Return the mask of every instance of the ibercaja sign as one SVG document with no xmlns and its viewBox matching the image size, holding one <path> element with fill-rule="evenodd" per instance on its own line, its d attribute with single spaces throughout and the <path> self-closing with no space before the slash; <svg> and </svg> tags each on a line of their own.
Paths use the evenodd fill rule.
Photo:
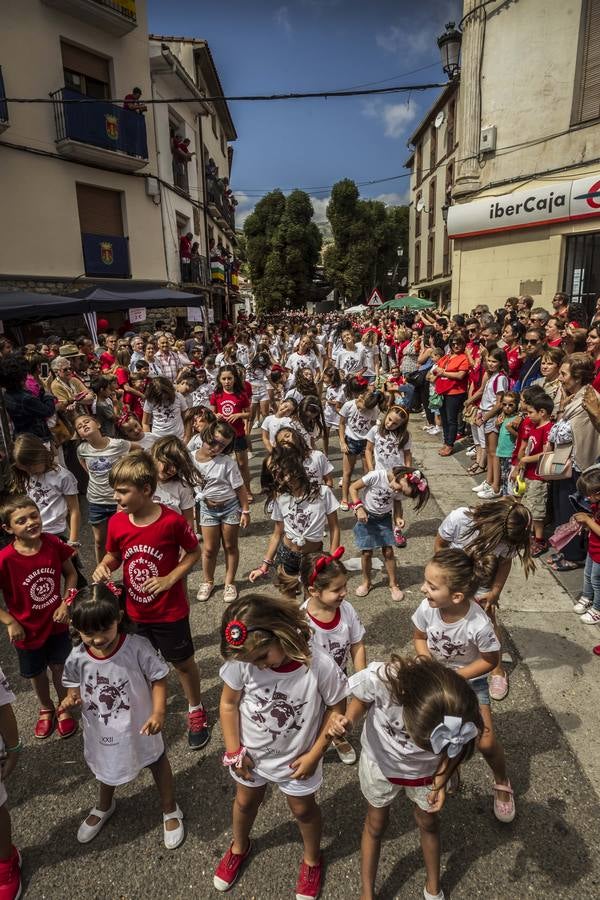
<svg viewBox="0 0 600 900">
<path fill-rule="evenodd" d="M 596 174 L 572 181 L 558 181 L 552 184 L 542 185 L 531 184 L 527 189 L 498 196 L 490 196 L 468 203 L 454 205 L 449 208 L 447 225 L 449 237 L 455 239 L 474 237 L 482 234 L 534 227 L 549 224 L 583 219 L 600 215 L 600 175 Z"/>
</svg>

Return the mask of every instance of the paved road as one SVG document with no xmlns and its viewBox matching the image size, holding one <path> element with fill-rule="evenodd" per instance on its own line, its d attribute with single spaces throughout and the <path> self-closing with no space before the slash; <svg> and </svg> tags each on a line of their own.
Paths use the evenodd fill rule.
<svg viewBox="0 0 600 900">
<path fill-rule="evenodd" d="M 117 792 L 117 813 L 92 845 L 82 846 L 76 840 L 77 827 L 95 800 L 94 781 L 83 761 L 81 737 L 63 743 L 55 736 L 43 745 L 30 738 L 36 710 L 32 694 L 16 672 L 14 652 L 1 634 L 0 658 L 17 694 L 17 715 L 27 745 L 8 790 L 16 840 L 24 855 L 24 884 L 28 898 L 162 900 L 166 898 L 217 897 L 212 885 L 213 868 L 230 841 L 230 808 L 233 792 L 227 772 L 220 766 L 221 739 L 217 723 L 208 748 L 194 755 L 186 749 L 184 706 L 173 679 L 166 736 L 188 832 L 184 846 L 169 854 L 163 847 L 159 802 L 148 772 Z M 492 813 L 491 774 L 478 756 L 464 770 L 462 795 L 449 801 L 443 815 L 443 887 L 451 900 L 534 898 L 588 898 L 600 896 L 600 843 L 597 826 L 600 816 L 599 798 L 556 721 L 544 705 L 532 677 L 513 646 L 516 663 L 508 699 L 494 708 L 497 730 L 505 746 L 518 806 L 517 820 L 508 827 L 496 822 Z M 455 469 L 442 469 L 434 481 L 434 499 L 417 519 L 409 514 L 408 548 L 397 553 L 406 600 L 394 605 L 381 582 L 367 598 L 353 600 L 366 628 L 369 660 L 386 659 L 391 652 L 410 648 L 411 614 L 420 599 L 418 588 L 439 521 L 447 509 L 450 474 L 453 489 L 470 501 L 468 479 L 459 480 Z M 327 870 L 322 896 L 327 900 L 358 897 L 359 840 L 365 810 L 355 771 L 328 755 L 321 799 L 324 816 L 324 848 Z M 280 793 L 269 794 L 255 827 L 256 852 L 231 896 L 246 900 L 284 900 L 292 897 L 302 848 Z M 384 844 L 379 874 L 380 898 L 421 898 L 424 879 L 422 860 L 408 802 L 400 800 L 394 808 L 388 840 Z M 209 718 L 216 723 L 219 694 L 219 624 L 223 606 L 219 591 L 205 604 L 192 603 L 192 622 Z M 270 526 L 256 503 L 251 533 L 242 539 L 242 575 L 261 559 Z M 341 514 L 343 544 L 352 549 L 352 515 Z M 584 704 L 572 712 L 568 727 L 576 729 L 587 712 Z M 431 443 L 424 441 L 415 454 L 433 462 Z M 91 546 L 88 540 L 83 556 L 91 566 Z M 196 573 L 190 579 L 192 597 L 199 579 Z M 255 457 L 251 466 L 256 474 L 261 459 Z M 249 585 L 240 578 L 239 587 L 247 591 Z M 339 470 L 339 453 L 331 457 Z M 597 744 L 597 731 L 589 736 Z"/>
</svg>

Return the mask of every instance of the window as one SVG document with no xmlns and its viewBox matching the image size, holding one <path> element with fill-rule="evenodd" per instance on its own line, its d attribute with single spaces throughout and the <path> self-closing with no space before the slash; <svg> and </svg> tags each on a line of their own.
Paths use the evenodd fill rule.
<svg viewBox="0 0 600 900">
<path fill-rule="evenodd" d="M 422 146 L 423 145 L 419 144 L 416 149 L 416 181 L 417 185 L 421 183 L 422 177 Z"/>
<path fill-rule="evenodd" d="M 420 242 L 416 242 L 414 252 L 414 281 L 418 282 L 420 279 L 421 259 L 420 254 Z"/>
<path fill-rule="evenodd" d="M 450 247 L 450 242 L 447 231 L 445 229 L 444 233 L 443 254 L 443 275 L 446 276 L 451 274 Z"/>
<path fill-rule="evenodd" d="M 453 186 L 454 178 L 454 163 L 449 163 L 446 168 L 446 178 L 445 182 L 446 194 L 450 193 Z"/>
<path fill-rule="evenodd" d="M 429 163 L 431 172 L 435 168 L 437 161 L 437 129 L 434 125 L 430 131 L 430 163 Z"/>
<path fill-rule="evenodd" d="M 582 303 L 589 320 L 594 313 L 596 298 L 600 293 L 600 233 L 596 232 L 575 235 L 566 237 L 566 244 L 565 263 L 562 290 L 569 294 L 573 303 Z"/>
<path fill-rule="evenodd" d="M 110 84 L 109 61 L 105 58 L 86 50 L 61 41 L 61 49 L 65 87 L 80 92 L 86 96 L 98 99 L 109 99 L 111 95 L 110 90 Z"/>
<path fill-rule="evenodd" d="M 428 215 L 428 224 L 429 228 L 433 228 L 435 226 L 436 212 L 436 179 L 431 179 L 429 186 Z"/>
<path fill-rule="evenodd" d="M 109 190 L 86 184 L 76 184 L 76 190 L 81 233 L 120 236 L 124 236 L 122 208 L 122 192 Z"/>
<path fill-rule="evenodd" d="M 584 123 L 600 117 L 600 0 L 584 0 L 582 7 L 582 14 L 575 80 L 575 87 L 572 118 L 572 124 Z"/>
<path fill-rule="evenodd" d="M 434 240 L 434 236 L 431 234 L 428 240 L 427 261 L 427 279 L 431 279 L 433 276 L 434 254 L 435 247 Z"/>
<path fill-rule="evenodd" d="M 453 152 L 455 144 L 455 112 L 456 108 L 455 104 L 455 100 L 451 100 L 448 106 L 447 117 L 446 142 L 446 154 L 450 154 Z"/>
<path fill-rule="evenodd" d="M 419 210 L 419 205 L 422 200 L 422 193 L 420 192 L 416 195 L 415 212 L 415 235 L 416 237 L 420 236 L 421 232 L 421 218 L 422 214 Z"/>
</svg>

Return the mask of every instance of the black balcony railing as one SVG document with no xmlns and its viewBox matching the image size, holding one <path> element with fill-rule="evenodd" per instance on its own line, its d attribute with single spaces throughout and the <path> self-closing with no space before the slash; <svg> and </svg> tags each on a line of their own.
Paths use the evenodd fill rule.
<svg viewBox="0 0 600 900">
<path fill-rule="evenodd" d="M 85 274 L 89 276 L 112 277 L 129 277 L 131 273 L 130 267 L 128 239 L 122 236 L 105 235 L 82 233 L 82 241 L 85 270 Z"/>
<path fill-rule="evenodd" d="M 2 69 L 0 66 L 0 123 L 8 123 L 8 106 L 5 99 L 5 91 L 2 73 Z"/>
<path fill-rule="evenodd" d="M 187 163 L 182 160 L 180 160 L 173 156 L 172 160 L 173 180 L 174 185 L 186 193 L 189 193 L 189 184 L 187 168 Z"/>
<path fill-rule="evenodd" d="M 110 9 L 120 14 L 124 17 L 135 23 L 136 19 L 135 0 L 124 0 L 124 2 L 119 2 L 119 0 L 93 0 L 99 5 Z"/>
<path fill-rule="evenodd" d="M 64 88 L 51 94 L 54 101 L 54 108 L 57 136 L 57 142 L 71 140 L 105 149 L 122 152 L 130 156 L 147 160 L 148 156 L 145 116 L 101 100 L 82 103 L 63 101 L 74 101 L 85 99 L 80 93 L 71 89 Z"/>
<path fill-rule="evenodd" d="M 208 262 L 206 257 L 202 256 L 197 256 L 190 259 L 180 259 L 181 275 L 181 283 L 187 283 L 208 286 L 210 282 Z"/>
</svg>

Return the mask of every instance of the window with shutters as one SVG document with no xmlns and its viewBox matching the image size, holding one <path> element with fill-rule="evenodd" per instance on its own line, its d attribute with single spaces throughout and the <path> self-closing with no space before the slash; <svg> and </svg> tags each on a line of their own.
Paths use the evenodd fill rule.
<svg viewBox="0 0 600 900">
<path fill-rule="evenodd" d="M 448 155 L 453 152 L 455 143 L 455 112 L 456 108 L 455 104 L 455 100 L 451 100 L 448 106 L 447 115 L 446 142 L 446 154 Z"/>
<path fill-rule="evenodd" d="M 450 246 L 450 240 L 447 231 L 444 231 L 443 256 L 443 275 L 447 276 L 451 274 Z"/>
<path fill-rule="evenodd" d="M 437 161 L 437 130 L 434 125 L 430 131 L 430 164 L 429 162 L 430 171 L 433 171 L 436 165 Z"/>
<path fill-rule="evenodd" d="M 429 186 L 428 215 L 428 224 L 429 228 L 433 228 L 435 226 L 436 216 L 436 179 L 431 179 Z"/>
<path fill-rule="evenodd" d="M 422 144 L 420 143 L 416 149 L 416 185 L 420 184 L 422 179 Z"/>
<path fill-rule="evenodd" d="M 109 99 L 111 95 L 109 60 L 89 51 L 61 40 L 61 50 L 64 78 L 64 87 L 77 91 L 86 96 L 98 99 Z"/>
<path fill-rule="evenodd" d="M 419 207 L 421 203 L 422 199 L 422 193 L 420 192 L 416 195 L 415 212 L 415 235 L 416 237 L 420 236 L 421 232 L 421 221 L 422 213 Z"/>
<path fill-rule="evenodd" d="M 583 0 L 582 7 L 582 14 L 575 81 L 575 90 L 571 125 L 577 125 L 592 121 L 600 118 L 600 0 Z"/>
<path fill-rule="evenodd" d="M 76 190 L 81 233 L 121 236 L 124 236 L 122 205 L 122 193 L 118 191 L 108 190 L 87 184 L 76 184 Z"/>
<path fill-rule="evenodd" d="M 427 278 L 430 279 L 433 277 L 434 251 L 434 236 L 431 234 L 428 240 L 427 255 Z"/>
<path fill-rule="evenodd" d="M 414 281 L 418 282 L 420 279 L 421 259 L 420 248 L 420 242 L 416 242 L 414 250 Z"/>
</svg>

